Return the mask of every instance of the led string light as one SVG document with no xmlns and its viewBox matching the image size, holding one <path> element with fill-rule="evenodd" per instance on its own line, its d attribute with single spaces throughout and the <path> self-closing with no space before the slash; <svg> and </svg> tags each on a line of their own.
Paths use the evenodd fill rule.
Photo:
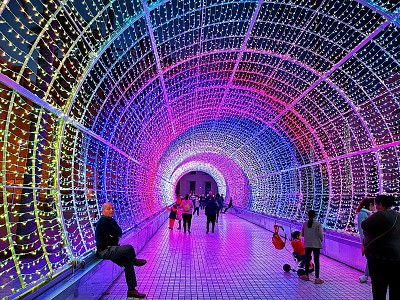
<svg viewBox="0 0 400 300">
<path fill-rule="evenodd" d="M 212 177 L 215 181 L 217 185 L 217 189 L 219 194 L 227 195 L 226 188 L 226 183 L 223 176 L 214 166 L 209 164 L 204 161 L 201 162 L 191 161 L 181 166 L 176 170 L 171 178 L 171 182 L 177 182 L 186 174 L 192 171 L 201 171 L 206 173 Z M 173 189 L 174 187 L 172 184 L 170 189 L 165 191 L 168 195 L 175 194 Z"/>
<path fill-rule="evenodd" d="M 223 194 L 227 197 L 233 197 L 238 204 L 239 205 L 246 205 L 247 201 L 245 192 L 246 190 L 234 188 L 239 186 L 246 187 L 246 180 L 243 173 L 241 172 L 239 167 L 234 162 L 214 153 L 204 153 L 200 154 L 195 154 L 188 157 L 178 165 L 171 175 L 171 182 L 160 182 L 159 189 L 161 190 L 159 195 L 163 195 L 163 200 L 167 205 L 175 201 L 173 196 L 175 193 L 174 188 L 180 177 L 192 170 L 202 171 L 212 176 L 217 183 L 219 193 Z M 222 172 L 227 175 L 224 176 Z"/>
<path fill-rule="evenodd" d="M 248 187 L 241 194 L 233 188 L 227 190 L 236 194 L 240 205 L 261 212 L 302 221 L 308 209 L 315 208 L 327 228 L 354 233 L 354 208 L 363 196 L 389 190 L 398 193 L 399 174 L 398 79 L 398 22 L 391 16 L 397 7 L 392 1 L 324 3 L 318 9 L 301 0 L 289 3 L 263 2 L 250 36 L 245 35 L 256 4 L 224 1 L 207 5 L 194 1 L 154 1 L 149 3 L 150 34 L 155 36 L 150 43 L 141 1 L 128 2 L 110 1 L 105 4 L 91 1 L 63 2 L 57 9 L 38 0 L 32 0 L 22 7 L 16 2 L 3 4 L 0 39 L 5 41 L 1 54 L 0 67 L 2 72 L 84 126 L 117 147 L 108 147 L 98 139 L 81 132 L 77 126 L 66 125 L 64 132 L 56 116 L 47 117 L 40 108 L 8 89 L 0 88 L 0 136 L 3 142 L 2 169 L 3 184 L 0 229 L 10 233 L 0 239 L 0 247 L 10 280 L 1 287 L 5 296 L 33 286 L 43 278 L 63 269 L 71 259 L 77 259 L 94 247 L 92 224 L 98 219 L 102 202 L 115 200 L 116 214 L 126 230 L 162 208 L 174 183 L 165 179 L 179 168 L 204 168 L 208 164 L 219 169 L 229 187 Z M 386 19 L 393 21 L 368 43 L 364 45 L 292 107 L 271 124 L 271 129 L 264 126 L 285 109 L 284 103 L 292 103 L 329 68 L 380 27 Z M 25 234 L 15 232 L 23 217 L 32 217 L 37 229 Z M 26 262 L 14 249 L 14 240 L 21 240 L 36 264 Z M 178 138 L 172 132 L 162 99 L 167 93 Z M 209 121 L 225 94 L 220 117 L 211 133 Z M 43 173 L 41 181 L 29 183 L 23 190 L 22 175 Z M 28 204 L 21 204 L 21 197 L 33 197 L 37 212 Z M 39 163 L 26 164 L 34 156 L 42 158 Z M 238 61 L 239 50 L 247 37 L 248 41 Z M 60 170 L 59 182 L 54 182 L 58 162 Z M 223 169 L 219 162 L 227 162 L 233 169 Z M 164 78 L 165 88 L 160 88 L 160 76 Z M 70 237 L 70 246 L 65 246 L 65 236 Z M 343 98 L 354 106 L 347 108 Z M 156 70 L 156 55 L 161 69 Z M 347 152 L 350 156 L 336 159 Z M 58 245 L 51 250 L 50 243 Z"/>
<path fill-rule="evenodd" d="M 210 152 L 204 162 L 209 161 L 215 151 L 220 151 L 221 145 L 218 145 L 218 143 L 209 143 L 197 142 L 196 144 L 184 142 L 186 141 L 182 139 L 180 147 L 179 145 L 175 146 L 180 150 L 180 156 L 174 155 L 174 151 L 165 158 L 160 162 L 161 167 L 163 165 L 162 161 L 169 162 L 164 165 L 169 168 L 169 171 L 165 170 L 163 173 L 167 173 L 172 172 L 171 166 L 176 165 L 178 162 L 173 161 L 176 159 L 183 160 L 186 155 L 194 156 L 195 158 L 203 152 Z M 234 158 L 237 164 L 246 172 L 248 177 L 251 171 L 255 173 L 262 172 L 259 165 L 258 167 L 257 164 L 264 164 L 272 160 L 269 159 L 264 159 L 260 158 L 254 159 L 249 159 L 250 155 L 251 156 L 249 152 L 242 155 L 244 156 L 238 156 Z M 242 181 L 240 185 L 232 185 L 229 192 L 235 193 L 244 188 L 246 188 L 246 184 Z M 236 168 L 231 171 L 227 171 L 227 175 L 223 174 L 227 177 L 227 182 L 229 182 L 229 178 L 233 178 L 237 177 L 240 173 Z M 198 137 L 192 129 L 189 133 L 191 137 L 195 136 L 197 138 L 193 141 L 203 141 L 204 139 L 200 134 Z M 235 136 L 239 133 L 233 133 L 237 131 L 237 128 L 231 128 L 236 130 L 232 130 L 232 136 L 228 139 L 233 142 Z M 228 152 L 233 152 L 232 144 L 228 144 L 229 148 L 224 150 Z M 226 136 L 224 140 L 224 138 L 220 137 L 221 138 L 216 137 L 215 141 L 226 141 Z M 187 149 L 185 155 L 182 151 L 185 144 Z M 251 128 L 251 123 L 247 123 L 247 126 L 242 128 Z M 265 156 L 267 157 L 271 157 L 272 153 L 266 153 Z M 233 119 L 230 126 L 236 123 Z M 258 187 L 253 184 L 252 188 L 256 189 Z M 253 203 L 258 203 L 256 202 L 253 197 Z M 258 193 L 253 193 L 252 197 L 256 194 Z M 248 164 L 253 161 L 252 165 Z M 202 126 L 199 126 L 199 130 L 200 130 Z M 258 196 L 262 196 L 261 192 Z M 239 197 L 237 201 L 241 201 Z M 243 206 L 247 206 L 244 202 Z M 220 131 L 228 132 L 227 130 Z M 204 135 L 207 133 L 201 133 Z M 278 149 L 281 151 L 284 149 Z M 218 130 L 215 132 L 219 132 Z M 247 185 L 248 188 L 248 182 Z"/>
<path fill-rule="evenodd" d="M 350 148 L 346 149 L 342 149 L 344 144 L 349 140 L 350 134 L 342 134 L 335 137 L 336 132 L 335 131 L 331 132 L 329 128 L 338 128 L 335 130 L 340 132 L 343 127 L 342 123 L 339 123 L 339 126 L 335 125 L 335 118 L 332 119 L 332 116 L 337 115 L 336 119 L 342 118 L 343 120 L 342 113 L 339 106 L 338 107 L 332 102 L 328 99 L 335 99 L 332 94 L 332 96 L 323 100 L 323 102 L 327 104 L 326 107 L 329 107 L 329 110 L 319 110 L 317 106 L 307 105 L 311 101 L 307 101 L 307 97 L 301 100 L 297 105 L 298 106 L 304 102 L 305 106 L 308 106 L 307 109 L 313 110 L 317 109 L 317 113 L 315 112 L 309 112 L 303 109 L 302 110 L 302 114 L 309 116 L 308 119 L 319 115 L 319 119 L 315 126 L 320 127 L 325 133 L 324 135 L 328 137 L 327 143 L 331 144 L 333 149 L 334 145 L 337 149 L 341 144 L 340 151 L 352 152 Z M 320 90 L 321 95 L 324 95 L 328 89 L 326 87 L 321 89 L 316 89 L 316 91 Z M 340 206 L 346 207 L 346 203 L 345 203 L 340 196 L 339 205 Z M 333 175 L 332 182 L 340 183 L 342 176 L 339 176 L 339 182 Z M 350 187 L 352 182 L 340 185 L 342 190 L 342 187 Z M 330 156 L 337 156 L 341 153 L 330 153 Z M 333 214 L 337 220 L 340 215 L 341 214 L 337 213 Z M 345 196 L 345 191 L 341 190 L 339 194 Z M 350 191 L 350 202 L 354 198 Z M 332 115 L 327 117 L 325 112 L 328 112 Z M 317 95 L 314 95 L 313 99 L 321 97 L 314 97 Z M 340 101 L 340 98 L 337 97 L 335 98 Z M 347 124 L 347 119 L 343 121 Z M 343 142 L 341 136 L 344 136 Z M 346 105 L 342 108 L 346 109 Z M 322 115 L 324 117 L 321 119 Z M 324 221 L 327 223 L 327 220 Z M 344 128 L 348 128 L 348 126 Z"/>
</svg>

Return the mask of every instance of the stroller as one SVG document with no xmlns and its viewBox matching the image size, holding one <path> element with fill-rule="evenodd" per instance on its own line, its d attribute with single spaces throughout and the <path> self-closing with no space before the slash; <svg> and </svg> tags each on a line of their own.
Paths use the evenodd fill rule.
<svg viewBox="0 0 400 300">
<path fill-rule="evenodd" d="M 284 264 L 283 266 L 283 270 L 286 272 L 291 272 L 289 271 L 296 272 L 299 277 L 306 274 L 305 270 L 305 266 L 300 255 L 296 252 L 293 252 L 292 255 L 293 255 L 294 263 L 294 268 L 292 268 L 290 264 Z M 309 273 L 312 273 L 314 270 L 314 265 L 311 261 L 310 264 Z"/>
<path fill-rule="evenodd" d="M 286 272 L 296 272 L 299 277 L 305 274 L 305 266 L 303 262 L 302 257 L 296 252 L 292 252 L 292 254 L 294 261 L 294 267 L 292 268 L 290 264 L 284 264 L 282 269 Z M 272 238 L 272 242 L 276 249 L 281 250 L 285 248 L 288 251 L 290 251 L 284 247 L 286 246 L 285 245 L 287 240 L 286 232 L 284 236 L 279 235 L 279 229 L 281 229 L 284 233 L 284 229 L 283 227 L 278 225 L 274 225 L 274 232 Z M 310 262 L 310 266 L 309 271 L 310 273 L 314 271 L 314 266 L 312 262 Z"/>
</svg>

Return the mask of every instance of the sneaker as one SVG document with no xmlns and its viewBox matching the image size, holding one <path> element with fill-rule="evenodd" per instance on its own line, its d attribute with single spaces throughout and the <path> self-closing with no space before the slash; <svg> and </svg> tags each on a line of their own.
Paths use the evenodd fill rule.
<svg viewBox="0 0 400 300">
<path fill-rule="evenodd" d="M 130 298 L 145 298 L 146 296 L 147 295 L 142 293 L 138 292 L 136 289 L 132 291 L 128 291 L 127 293 L 127 297 Z"/>
<path fill-rule="evenodd" d="M 134 261 L 134 265 L 139 267 L 144 265 L 148 262 L 146 260 L 142 259 L 137 259 Z"/>
<path fill-rule="evenodd" d="M 359 277 L 360 284 L 361 283 L 366 283 L 368 280 L 368 276 L 362 275 L 364 276 Z"/>
<path fill-rule="evenodd" d="M 309 281 L 309 276 L 307 275 L 301 275 L 299 278 L 305 281 Z"/>
<path fill-rule="evenodd" d="M 315 278 L 315 282 L 313 283 L 318 284 L 322 284 L 325 282 L 323 280 L 319 278 Z"/>
</svg>

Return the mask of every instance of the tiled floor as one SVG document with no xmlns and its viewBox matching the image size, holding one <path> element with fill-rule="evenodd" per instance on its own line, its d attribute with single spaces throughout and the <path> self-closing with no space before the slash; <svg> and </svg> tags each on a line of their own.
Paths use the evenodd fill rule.
<svg viewBox="0 0 400 300">
<path fill-rule="evenodd" d="M 140 268 L 136 268 L 138 280 L 138 291 L 148 294 L 146 299 L 197 299 L 327 299 L 331 300 L 372 299 L 370 283 L 362 284 L 358 283 L 358 277 L 362 275 L 360 271 L 355 270 L 326 257 L 321 257 L 321 277 L 326 282 L 321 285 L 315 285 L 313 281 L 305 282 L 299 279 L 295 272 L 286 273 L 281 269 L 284 263 L 293 263 L 291 252 L 285 250 L 276 250 L 271 243 L 271 232 L 230 214 L 222 215 L 214 233 L 206 234 L 204 211 L 200 211 L 200 216 L 194 216 L 191 233 L 184 234 L 182 230 L 168 230 L 168 225 L 158 231 L 153 238 L 138 255 L 138 257 L 148 259 L 148 264 Z M 126 286 L 123 272 L 101 299 L 126 299 Z M 289 241 L 286 246 L 291 250 Z"/>
</svg>

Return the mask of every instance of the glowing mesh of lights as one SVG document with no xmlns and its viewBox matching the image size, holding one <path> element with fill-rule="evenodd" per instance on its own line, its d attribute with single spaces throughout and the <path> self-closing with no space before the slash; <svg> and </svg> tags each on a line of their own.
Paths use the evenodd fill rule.
<svg viewBox="0 0 400 300">
<path fill-rule="evenodd" d="M 182 170 L 191 166 L 213 173 L 234 199 L 236 205 L 260 212 L 302 222 L 308 209 L 315 208 L 325 227 L 342 232 L 354 233 L 354 211 L 362 197 L 384 192 L 399 193 L 399 93 L 400 89 L 399 6 L 396 1 L 369 0 L 315 1 L 300 0 L 274 1 L 175 0 L 171 1 L 91 1 L 32 0 L 28 1 L 2 1 L 0 5 L 0 130 L 2 153 L 2 201 L 0 205 L 0 296 L 4 297 L 29 290 L 43 280 L 54 277 L 74 260 L 80 260 L 94 249 L 94 226 L 104 202 L 112 201 L 116 208 L 116 218 L 126 231 L 173 202 L 171 192 Z"/>
<path fill-rule="evenodd" d="M 175 172 L 173 177 L 171 177 L 172 182 L 177 182 L 186 174 L 192 171 L 201 171 L 206 173 L 212 177 L 215 181 L 217 185 L 218 192 L 224 195 L 227 195 L 226 190 L 226 184 L 223 175 L 212 165 L 206 163 L 198 162 L 193 161 L 184 165 L 179 167 Z M 174 190 L 170 189 L 168 194 L 174 194 Z"/>
</svg>

